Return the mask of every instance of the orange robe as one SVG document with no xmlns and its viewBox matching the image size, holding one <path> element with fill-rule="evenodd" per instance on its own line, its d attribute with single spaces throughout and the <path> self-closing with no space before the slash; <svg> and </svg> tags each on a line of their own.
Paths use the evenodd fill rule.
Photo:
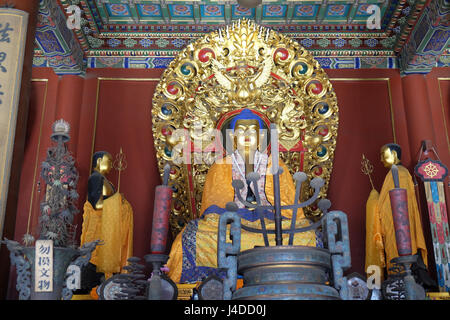
<svg viewBox="0 0 450 320">
<path fill-rule="evenodd" d="M 226 203 L 234 201 L 234 190 L 232 186 L 232 166 L 231 161 L 226 161 L 222 164 L 216 163 L 209 169 L 205 182 L 202 198 L 201 213 L 213 204 L 224 209 Z M 219 216 L 218 214 L 209 214 L 202 219 L 198 219 L 198 230 L 196 236 L 196 265 L 217 268 L 217 239 Z M 169 269 L 169 275 L 172 280 L 179 283 L 183 267 L 183 256 L 182 235 L 186 227 L 177 235 L 172 245 L 167 265 Z M 295 185 L 287 167 L 280 159 L 279 164 L 283 171 L 280 177 L 280 187 L 281 205 L 289 205 L 294 203 L 295 193 Z M 264 246 L 263 235 L 250 232 L 241 229 L 241 251 L 247 250 L 257 246 Z M 307 232 L 296 234 L 294 238 L 294 245 L 316 246 L 316 236 L 314 230 Z M 271 172 L 271 158 L 269 158 L 266 173 L 265 193 L 268 201 L 274 204 L 273 179 Z M 296 228 L 310 224 L 304 218 L 303 212 L 300 208 L 297 212 Z M 261 229 L 260 221 L 251 222 L 241 219 L 241 223 L 251 227 Z M 267 229 L 274 229 L 274 221 L 266 219 L 265 221 Z M 283 230 L 289 228 L 291 220 L 286 218 L 282 223 Z M 282 215 L 287 218 L 292 218 L 292 210 L 283 210 Z M 269 234 L 268 237 L 270 245 L 275 245 L 275 234 Z M 283 233 L 283 244 L 287 244 L 289 235 Z"/>
<path fill-rule="evenodd" d="M 369 195 L 366 205 L 366 246 L 365 267 L 366 273 L 369 266 L 374 265 L 379 266 L 381 271 L 385 264 L 385 258 L 384 251 L 383 238 L 381 232 L 381 228 L 379 215 L 377 211 L 378 209 L 379 193 L 374 189 L 372 189 Z M 381 272 L 381 281 L 383 281 L 383 275 Z"/>
<path fill-rule="evenodd" d="M 96 240 L 102 240 L 103 244 L 99 246 L 93 251 L 90 262 L 96 266 L 98 272 L 106 273 L 107 277 L 115 273 L 121 272 L 123 267 L 127 264 L 127 259 L 132 256 L 133 244 L 133 211 L 129 202 L 119 193 L 116 193 L 103 201 L 103 208 L 99 210 L 94 209 L 89 201 L 85 201 L 84 208 L 82 230 L 80 245 Z"/>
</svg>

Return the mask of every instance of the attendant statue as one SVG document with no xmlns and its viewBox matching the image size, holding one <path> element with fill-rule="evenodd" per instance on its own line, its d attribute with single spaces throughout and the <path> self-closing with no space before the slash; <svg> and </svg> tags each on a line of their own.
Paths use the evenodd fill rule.
<svg viewBox="0 0 450 320">
<path fill-rule="evenodd" d="M 94 154 L 92 162 L 93 171 L 88 180 L 88 193 L 87 200 L 84 205 L 83 221 L 81 239 L 81 245 L 88 242 L 99 239 L 103 241 L 103 244 L 97 247 L 93 253 L 90 261 L 96 268 L 97 272 L 104 273 L 106 278 L 109 278 L 112 274 L 121 272 L 123 267 L 127 264 L 127 259 L 132 256 L 133 242 L 133 211 L 131 206 L 124 196 L 116 191 L 113 185 L 105 176 L 112 170 L 112 156 L 107 152 L 101 151 Z"/>
<path fill-rule="evenodd" d="M 395 187 L 391 170 L 389 170 L 379 194 L 375 189 L 372 190 L 367 203 L 367 220 L 371 222 L 366 224 L 367 228 L 366 241 L 366 270 L 371 265 L 379 266 L 382 271 L 385 266 L 389 274 L 391 273 L 389 269 L 393 266 L 391 260 L 399 256 L 397 248 L 393 218 L 390 200 L 389 191 Z M 407 194 L 408 208 L 412 250 L 412 254 L 418 254 L 420 264 L 427 263 L 427 251 L 424 238 L 420 215 L 416 198 L 413 181 L 411 175 L 405 167 L 401 165 L 401 146 L 391 143 L 381 147 L 381 161 L 386 168 L 391 169 L 392 165 L 398 166 L 398 172 L 400 188 L 407 189 Z"/>
<path fill-rule="evenodd" d="M 271 158 L 260 147 L 260 131 L 263 127 L 263 120 L 249 109 L 244 109 L 230 121 L 229 130 L 232 134 L 234 145 L 232 153 L 214 163 L 209 170 L 207 174 L 202 196 L 201 215 L 199 219 L 191 220 L 177 236 L 172 245 L 168 261 L 169 275 L 174 282 L 181 283 L 193 283 L 201 281 L 209 275 L 214 275 L 223 278 L 226 274 L 217 268 L 218 223 L 221 214 L 225 212 L 225 207 L 228 202 L 235 202 L 239 208 L 237 212 L 240 216 L 242 225 L 254 228 L 261 229 L 260 218 L 255 211 L 247 208 L 239 201 L 232 185 L 232 180 L 241 180 L 245 187 L 239 190 L 243 199 L 255 203 L 256 189 L 246 178 L 248 173 L 255 172 L 260 175 L 257 191 L 262 205 L 274 205 L 273 177 L 271 170 Z M 295 193 L 295 188 L 293 180 L 286 165 L 280 159 L 279 164 L 284 172 L 280 175 L 281 195 L 281 205 L 289 205 L 294 203 Z M 241 228 L 241 251 L 264 245 L 263 234 L 250 232 Z M 296 234 L 294 240 L 294 245 L 315 246 L 321 246 L 320 238 L 316 234 L 314 230 Z M 264 222 L 267 229 L 275 229 L 274 214 L 266 210 L 264 214 Z M 292 210 L 282 210 L 282 224 L 284 229 L 290 229 Z M 299 209 L 296 222 L 296 229 L 310 224 L 304 217 L 303 211 Z M 268 234 L 270 246 L 275 244 L 275 234 Z M 288 244 L 288 236 L 286 233 L 283 237 L 283 244 Z"/>
</svg>

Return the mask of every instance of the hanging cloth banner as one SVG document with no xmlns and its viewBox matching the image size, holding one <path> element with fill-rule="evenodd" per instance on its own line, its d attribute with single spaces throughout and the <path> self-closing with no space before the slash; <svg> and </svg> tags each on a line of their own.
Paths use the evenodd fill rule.
<svg viewBox="0 0 450 320">
<path fill-rule="evenodd" d="M 448 174 L 448 168 L 438 160 L 425 159 L 417 164 L 415 168 L 415 174 L 423 181 L 425 190 L 429 216 L 433 245 L 435 259 L 437 271 L 437 276 L 439 291 L 445 291 L 450 292 L 450 271 L 449 273 L 450 263 L 449 259 L 450 251 L 450 239 L 448 218 L 445 200 L 444 187 L 444 181 Z"/>
<path fill-rule="evenodd" d="M 8 8 L 0 8 L 0 239 L 2 239 L 3 228 L 10 175 L 12 157 L 14 142 L 17 116 L 22 73 L 27 28 L 28 18 L 28 13 L 20 10 Z"/>
</svg>

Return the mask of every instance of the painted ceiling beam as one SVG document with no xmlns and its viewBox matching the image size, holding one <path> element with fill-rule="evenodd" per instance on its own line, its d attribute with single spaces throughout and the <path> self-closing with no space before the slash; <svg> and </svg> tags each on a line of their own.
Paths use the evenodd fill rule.
<svg viewBox="0 0 450 320">
<path fill-rule="evenodd" d="M 399 53 L 401 49 L 411 34 L 414 28 L 418 21 L 418 20 L 426 6 L 427 2 L 430 2 L 430 0 L 408 0 L 406 1 L 409 5 L 409 13 L 405 16 L 401 18 L 400 23 L 401 30 L 397 37 L 396 42 L 394 46 L 394 52 Z"/>
<path fill-rule="evenodd" d="M 255 8 L 255 21 L 259 24 L 261 23 L 262 19 L 263 11 L 263 7 L 260 5 Z"/>
<path fill-rule="evenodd" d="M 406 43 L 401 49 L 399 57 L 400 73 L 404 75 L 416 73 L 428 73 L 437 63 L 439 58 L 450 44 L 450 29 L 448 25 L 448 18 L 450 15 L 450 2 L 447 0 L 431 0 L 421 16 L 417 22 Z"/>
<path fill-rule="evenodd" d="M 294 5 L 293 3 L 289 3 L 288 6 L 286 15 L 287 23 L 290 24 L 291 24 L 293 19 L 294 13 Z"/>
<path fill-rule="evenodd" d="M 235 0 L 214 1 L 210 0 L 194 1 L 160 0 L 57 0 L 63 12 L 68 5 L 75 4 L 82 9 L 83 28 L 71 32 L 77 37 L 86 58 L 111 57 L 126 61 L 127 57 L 135 58 L 171 59 L 188 43 L 219 27 L 229 23 L 241 16 L 246 16 L 245 12 L 237 9 Z M 410 33 L 423 10 L 419 10 L 422 2 L 428 0 L 345 0 L 341 1 L 329 0 L 311 0 L 307 1 L 277 0 L 263 3 L 254 10 L 251 18 L 260 24 L 289 35 L 318 57 L 383 57 L 389 59 L 399 54 Z M 365 19 L 370 16 L 364 12 L 368 4 L 377 4 L 380 8 L 382 19 L 382 30 L 365 29 Z M 35 57 L 42 58 L 44 50 L 39 46 Z M 65 32 L 61 23 L 60 34 Z"/>
<path fill-rule="evenodd" d="M 320 6 L 319 7 L 317 17 L 317 21 L 319 24 L 323 23 L 323 22 L 325 18 L 327 8 L 328 0 L 324 0 Z"/>
<path fill-rule="evenodd" d="M 169 11 L 168 6 L 165 0 L 161 0 L 161 2 L 162 16 L 164 20 L 164 23 L 169 24 L 171 23 L 171 19 Z"/>
<path fill-rule="evenodd" d="M 40 0 L 40 5 L 38 13 L 38 24 L 36 30 L 36 43 L 40 50 L 47 60 L 49 66 L 53 68 L 56 74 L 72 74 L 81 75 L 85 73 L 86 65 L 86 60 L 82 49 L 78 40 L 72 31 L 67 28 L 67 19 L 60 6 L 53 0 Z"/>
<path fill-rule="evenodd" d="M 193 6 L 193 10 L 194 10 L 193 14 L 194 18 L 194 22 L 195 24 L 199 24 L 201 22 L 201 18 L 200 7 L 198 3 L 194 3 Z"/>
<path fill-rule="evenodd" d="M 232 19 L 232 7 L 231 3 L 227 2 L 224 7 L 224 14 L 225 22 L 226 24 L 230 24 Z"/>
<path fill-rule="evenodd" d="M 350 24 L 352 23 L 354 16 L 355 15 L 359 4 L 359 0 L 355 0 L 354 3 L 350 4 L 350 10 L 349 8 L 350 13 L 348 14 L 347 23 Z"/>
</svg>

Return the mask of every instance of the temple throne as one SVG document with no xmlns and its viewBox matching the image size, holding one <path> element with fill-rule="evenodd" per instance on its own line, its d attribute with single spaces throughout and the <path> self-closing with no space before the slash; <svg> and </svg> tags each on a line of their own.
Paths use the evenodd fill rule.
<svg viewBox="0 0 450 320">
<path fill-rule="evenodd" d="M 309 52 L 289 37 L 246 20 L 239 20 L 231 25 L 213 32 L 190 44 L 172 61 L 164 73 L 156 89 L 152 103 L 153 133 L 158 165 L 161 175 L 166 164 L 171 164 L 170 182 L 173 192 L 173 198 L 170 219 L 170 227 L 173 237 L 177 235 L 190 220 L 199 218 L 201 214 L 202 196 L 206 176 L 212 164 L 231 152 L 228 148 L 226 129 L 235 115 L 245 108 L 250 109 L 262 119 L 267 130 L 271 123 L 277 125 L 279 140 L 279 156 L 292 174 L 300 171 L 305 173 L 309 182 L 318 177 L 324 181 L 316 200 L 308 207 L 303 208 L 305 215 L 313 222 L 320 220 L 323 212 L 318 205 L 319 201 L 326 198 L 336 143 L 338 123 L 338 109 L 336 96 L 327 75 Z M 305 201 L 313 196 L 314 188 L 302 188 L 299 201 Z M 180 294 L 186 288 L 192 288 L 197 284 L 178 283 Z"/>
</svg>

